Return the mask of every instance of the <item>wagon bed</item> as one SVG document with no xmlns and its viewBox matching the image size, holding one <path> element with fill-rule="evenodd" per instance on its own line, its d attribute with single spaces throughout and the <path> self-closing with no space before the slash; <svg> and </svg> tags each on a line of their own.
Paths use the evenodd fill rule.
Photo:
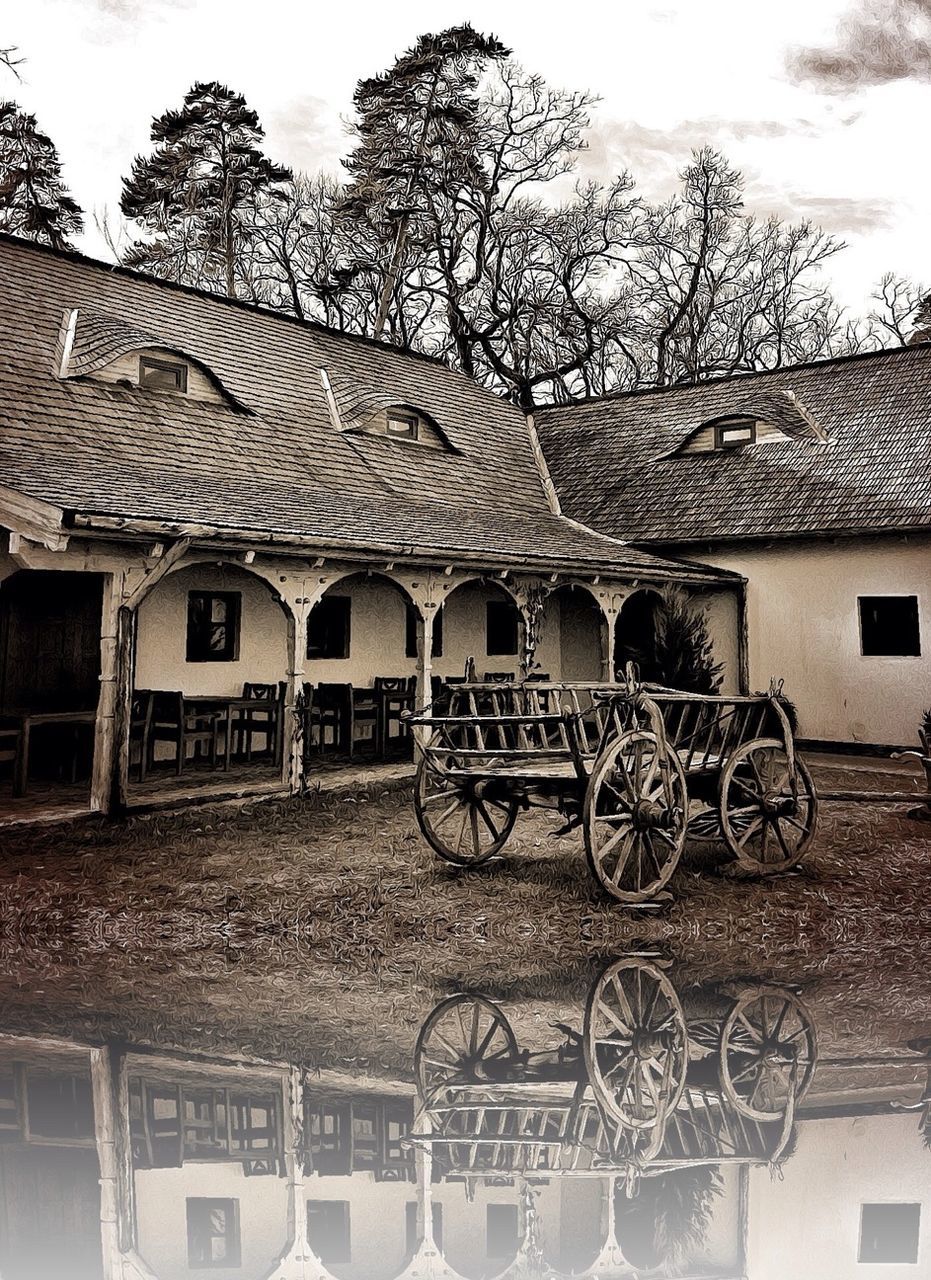
<svg viewBox="0 0 931 1280">
<path fill-rule="evenodd" d="M 603 886 L 618 900 L 636 904 L 655 896 L 670 879 L 687 838 L 722 841 L 745 869 L 766 875 L 789 868 L 801 860 L 814 834 L 817 806 L 811 777 L 795 751 L 792 726 L 778 691 L 756 695 L 701 695 L 641 684 L 634 679 L 617 683 L 527 681 L 449 684 L 430 713 L 408 718 L 422 730 L 415 798 L 417 817 L 426 839 L 440 856 L 461 866 L 475 866 L 498 854 L 509 837 L 519 809 L 548 806 L 564 814 L 568 829 L 582 825 L 590 867 Z"/>
</svg>

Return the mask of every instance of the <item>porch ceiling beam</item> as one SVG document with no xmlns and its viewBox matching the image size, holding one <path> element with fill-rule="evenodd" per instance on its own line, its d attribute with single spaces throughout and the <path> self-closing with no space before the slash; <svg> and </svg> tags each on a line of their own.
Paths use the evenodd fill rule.
<svg viewBox="0 0 931 1280">
<path fill-rule="evenodd" d="M 159 558 L 155 566 L 148 572 L 143 580 L 127 598 L 124 602 L 125 607 L 133 611 L 137 609 L 143 599 L 172 568 L 176 564 L 186 555 L 192 544 L 192 538 L 180 538 Z"/>
<path fill-rule="evenodd" d="M 25 538 L 36 541 L 51 550 L 57 550 L 67 546 L 68 536 L 63 530 L 64 509 L 5 486 L 0 486 L 0 524 Z"/>
</svg>

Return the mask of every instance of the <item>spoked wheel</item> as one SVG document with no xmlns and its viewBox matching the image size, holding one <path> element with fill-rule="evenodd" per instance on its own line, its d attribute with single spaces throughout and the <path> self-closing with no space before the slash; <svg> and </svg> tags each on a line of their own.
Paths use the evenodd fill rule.
<svg viewBox="0 0 931 1280">
<path fill-rule="evenodd" d="M 745 743 L 733 753 L 722 772 L 720 784 L 720 812 L 723 837 L 741 867 L 762 875 L 774 874 L 797 865 L 807 852 L 816 831 L 818 808 L 813 781 L 805 764 L 796 756 L 793 772 L 783 745 L 778 739 L 761 738 Z"/>
<path fill-rule="evenodd" d="M 425 838 L 439 856 L 459 866 L 477 866 L 496 855 L 507 841 L 517 817 L 517 803 L 514 798 L 500 793 L 490 794 L 488 780 L 454 778 L 436 768 L 426 757 L 422 757 L 416 774 L 414 800 L 418 823 Z"/>
<path fill-rule="evenodd" d="M 519 1052 L 515 1035 L 504 1013 L 492 1002 L 480 996 L 457 995 L 445 1000 L 432 1011 L 421 1028 L 415 1048 L 415 1068 L 422 1100 L 427 1104 L 440 1093 L 500 1078 L 500 1070 L 516 1060 Z"/>
<path fill-rule="evenodd" d="M 688 843 L 717 843 L 721 841 L 722 834 L 719 810 L 713 807 L 704 807 L 688 818 L 686 839 Z"/>
<path fill-rule="evenodd" d="M 790 992 L 778 987 L 759 987 L 743 994 L 737 1001 L 722 1029 L 719 1064 L 722 1088 L 730 1101 L 741 1114 L 761 1122 L 784 1116 L 792 1099 L 797 1103 L 804 1095 L 811 1081 L 817 1058 L 817 1039 L 811 1016 L 802 1001 Z"/>
<path fill-rule="evenodd" d="M 612 964 L 598 980 L 588 1000 L 584 1032 L 584 1049 L 586 1066 L 592 1089 L 608 1113 L 625 1128 L 644 1130 L 662 1124 L 676 1106 L 684 1089 L 688 1059 L 688 1034 L 683 1010 L 672 984 L 658 968 L 638 958 L 626 958 Z"/>
<path fill-rule="evenodd" d="M 595 763 L 586 793 L 583 818 L 586 850 L 592 872 L 607 891 L 618 900 L 630 903 L 646 901 L 657 894 L 672 876 L 684 846 L 688 803 L 684 770 L 676 754 L 662 748 L 655 734 L 639 730 L 625 733 L 612 742 Z"/>
</svg>

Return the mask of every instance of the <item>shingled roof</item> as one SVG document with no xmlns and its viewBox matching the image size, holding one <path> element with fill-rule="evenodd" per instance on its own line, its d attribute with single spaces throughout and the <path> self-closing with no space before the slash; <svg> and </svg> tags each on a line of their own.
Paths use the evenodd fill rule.
<svg viewBox="0 0 931 1280">
<path fill-rule="evenodd" d="M 683 387 L 608 397 L 537 411 L 536 426 L 564 512 L 608 534 L 638 542 L 667 544 L 931 528 L 931 345 L 924 344 Z M 700 426 L 729 415 L 761 417 L 780 427 L 780 433 L 739 449 L 704 452 L 678 452 Z M 795 431 L 771 409 L 779 395 L 811 424 L 811 432 Z"/>
<path fill-rule="evenodd" d="M 126 270 L 0 235 L 0 485 L 49 504 L 85 526 L 90 517 L 196 526 L 275 540 L 311 539 L 348 548 L 389 544 L 404 553 L 486 556 L 491 564 L 526 559 L 535 564 L 672 575 L 684 566 L 626 546 L 551 513 L 525 419 L 517 409 L 438 362 L 190 289 L 169 286 Z M 210 373 L 229 398 L 229 404 L 197 401 L 87 377 L 109 359 L 148 344 L 186 354 Z M 414 405 L 436 422 L 451 448 L 429 448 L 344 429 L 366 412 L 390 402 Z M 70 353 L 60 335 L 77 309 Z M 326 371 L 336 406 L 335 416 L 320 377 Z M 689 575 L 721 576 L 717 571 L 689 565 Z"/>
</svg>

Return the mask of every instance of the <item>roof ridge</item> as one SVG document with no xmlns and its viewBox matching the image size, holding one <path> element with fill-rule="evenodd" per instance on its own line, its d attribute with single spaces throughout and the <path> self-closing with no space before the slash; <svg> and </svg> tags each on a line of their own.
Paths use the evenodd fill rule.
<svg viewBox="0 0 931 1280">
<path fill-rule="evenodd" d="M 925 341 L 868 351 L 856 352 L 762 370 L 744 370 L 736 373 L 694 382 L 641 388 L 575 397 L 563 402 L 554 401 L 536 406 L 534 412 L 549 412 L 553 410 L 570 410 L 588 404 L 627 400 L 644 397 L 660 396 L 676 392 L 698 391 L 705 388 L 730 384 L 748 379 L 755 379 L 790 374 L 795 371 L 813 369 L 874 359 L 891 358 L 914 352 L 927 352 L 931 347 L 931 339 Z"/>
</svg>

